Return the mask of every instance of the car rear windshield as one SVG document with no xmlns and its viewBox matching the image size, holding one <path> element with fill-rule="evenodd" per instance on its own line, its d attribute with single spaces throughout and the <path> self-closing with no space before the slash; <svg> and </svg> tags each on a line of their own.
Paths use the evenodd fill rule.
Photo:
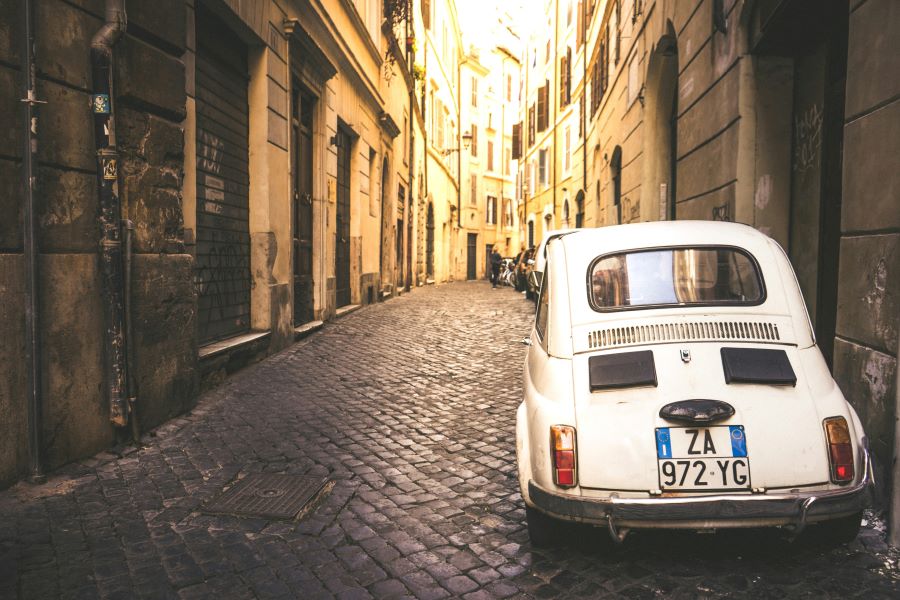
<svg viewBox="0 0 900 600">
<path fill-rule="evenodd" d="M 736 248 L 726 247 L 683 247 L 645 250 L 601 256 L 592 263 L 589 272 L 589 293 L 591 304 L 595 310 L 607 310 L 663 306 L 708 305 L 755 305 L 764 301 L 764 287 L 756 262 L 746 253 Z"/>
</svg>

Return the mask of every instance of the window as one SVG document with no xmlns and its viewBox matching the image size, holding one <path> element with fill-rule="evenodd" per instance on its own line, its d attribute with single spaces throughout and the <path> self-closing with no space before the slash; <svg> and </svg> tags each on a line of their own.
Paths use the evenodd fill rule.
<svg viewBox="0 0 900 600">
<path fill-rule="evenodd" d="M 696 247 L 692 248 L 665 248 L 608 255 L 597 258 L 589 269 L 589 300 L 595 310 L 621 309 L 657 306 L 723 305 L 759 305 L 765 297 L 762 279 L 754 260 L 742 250 L 729 247 Z"/>
<path fill-rule="evenodd" d="M 539 182 L 541 186 L 547 186 L 547 150 L 542 148 L 539 152 Z"/>
<path fill-rule="evenodd" d="M 569 203 L 567 198 L 563 205 L 563 227 L 569 227 L 570 212 L 570 208 Z"/>
<path fill-rule="evenodd" d="M 566 0 L 567 21 L 567 26 L 570 26 L 572 22 L 573 11 L 573 7 L 572 0 Z"/>
<path fill-rule="evenodd" d="M 487 171 L 494 171 L 494 144 L 492 140 L 488 140 L 487 145 Z"/>
<path fill-rule="evenodd" d="M 473 123 L 471 126 L 471 133 L 472 137 L 471 142 L 471 157 L 478 157 L 478 129 L 477 125 Z"/>
<path fill-rule="evenodd" d="M 535 328 L 541 340 L 545 342 L 547 337 L 549 298 L 550 294 L 549 289 L 549 270 L 545 268 L 542 279 L 538 303 L 535 320 Z M 546 343 L 543 344 L 546 348 Z"/>
<path fill-rule="evenodd" d="M 471 187 L 470 192 L 470 204 L 474 206 L 477 205 L 478 192 L 477 179 L 477 175 L 473 174 L 470 177 L 470 183 Z"/>
<path fill-rule="evenodd" d="M 511 149 L 507 148 L 503 150 L 505 155 L 504 158 L 504 175 L 511 175 L 512 170 L 511 167 L 512 156 L 511 155 Z"/>
<path fill-rule="evenodd" d="M 487 196 L 486 207 L 485 211 L 486 217 L 486 223 L 488 224 L 497 225 L 497 198 L 492 196 Z"/>
<path fill-rule="evenodd" d="M 564 173 L 568 173 L 571 168 L 571 128 L 567 125 L 565 129 L 564 140 L 564 146 L 563 169 Z"/>
<path fill-rule="evenodd" d="M 512 75 L 507 73 L 506 82 L 506 101 L 511 103 L 512 99 Z"/>
<path fill-rule="evenodd" d="M 477 100 L 478 96 L 478 80 L 474 75 L 471 80 L 472 93 L 471 96 L 471 105 L 476 108 L 478 104 Z"/>
<path fill-rule="evenodd" d="M 506 228 L 513 228 L 513 204 L 511 199 L 505 198 L 503 202 L 504 209 L 503 218 L 503 226 Z"/>
</svg>

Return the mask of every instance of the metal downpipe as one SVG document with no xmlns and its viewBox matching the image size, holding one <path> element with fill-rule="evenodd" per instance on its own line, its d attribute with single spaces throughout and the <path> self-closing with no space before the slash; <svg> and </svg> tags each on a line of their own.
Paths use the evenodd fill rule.
<svg viewBox="0 0 900 600">
<path fill-rule="evenodd" d="M 119 427 L 127 426 L 129 409 L 127 395 L 124 292 L 122 240 L 121 205 L 118 194 L 118 153 L 116 147 L 112 86 L 112 47 L 125 31 L 127 22 L 123 0 L 105 0 L 105 22 L 91 40 L 92 92 L 92 109 L 94 124 L 100 233 L 100 265 L 106 329 L 104 333 L 105 367 L 110 422 Z"/>
<path fill-rule="evenodd" d="M 33 6 L 31 0 L 23 0 L 23 29 L 24 33 L 23 72 L 24 96 L 21 100 L 25 105 L 23 125 L 26 133 L 23 160 L 24 215 L 23 244 L 25 295 L 25 317 L 26 327 L 25 336 L 27 383 L 28 480 L 34 483 L 46 482 L 41 457 L 42 435 L 42 382 L 39 307 L 37 224 L 35 210 L 35 195 L 36 179 L 34 171 L 37 160 L 37 138 L 38 116 L 35 105 L 45 103 L 36 99 L 35 86 L 35 50 Z"/>
</svg>

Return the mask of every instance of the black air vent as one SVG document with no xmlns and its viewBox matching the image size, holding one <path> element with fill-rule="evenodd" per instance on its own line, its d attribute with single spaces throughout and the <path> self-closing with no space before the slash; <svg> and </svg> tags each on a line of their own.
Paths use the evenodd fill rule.
<svg viewBox="0 0 900 600">
<path fill-rule="evenodd" d="M 589 358 L 590 384 L 591 391 L 606 389 L 640 386 L 657 386 L 657 381 L 654 358 L 651 350 L 593 356 Z"/>
<path fill-rule="evenodd" d="M 785 350 L 776 349 L 736 348 L 722 347 L 721 354 L 726 383 L 751 383 L 775 385 L 785 385 L 796 386 L 797 379 Z"/>
</svg>

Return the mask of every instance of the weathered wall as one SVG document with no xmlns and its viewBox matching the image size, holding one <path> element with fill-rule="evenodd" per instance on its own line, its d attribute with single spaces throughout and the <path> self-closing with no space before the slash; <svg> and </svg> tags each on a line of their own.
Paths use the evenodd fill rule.
<svg viewBox="0 0 900 600">
<path fill-rule="evenodd" d="M 48 103 L 40 107 L 37 204 L 40 280 L 39 314 L 41 321 L 44 413 L 42 450 L 46 469 L 103 449 L 115 441 L 118 432 L 109 424 L 104 389 L 102 333 L 104 329 L 97 252 L 99 239 L 90 91 L 90 39 L 102 23 L 103 1 L 95 0 L 76 3 L 50 0 L 36 3 L 37 95 Z M 183 137 L 178 122 L 184 117 L 184 74 L 180 56 L 184 46 L 184 0 L 162 0 L 152 3 L 128 1 L 129 31 L 116 46 L 116 108 L 120 151 L 120 191 L 124 216 L 135 221 L 134 319 L 139 390 L 138 412 L 142 425 L 149 428 L 189 408 L 195 393 L 194 308 L 188 256 L 183 255 L 183 224 L 180 192 L 183 158 Z M 2 356 L 7 367 L 0 385 L 0 487 L 23 475 L 27 462 L 25 395 L 21 220 L 4 218 L 0 230 L 0 306 L 0 332 L 10 343 L 3 345 Z M 3 215 L 22 214 L 21 169 L 22 126 L 18 98 L 22 90 L 18 71 L 20 39 L 20 1 L 0 4 L 0 102 L 5 107 L 0 134 L 0 193 Z"/>
<path fill-rule="evenodd" d="M 900 32 L 900 4 L 891 0 L 870 0 L 852 3 L 849 27 L 848 72 L 845 114 L 840 259 L 840 269 L 834 367 L 835 376 L 843 391 L 859 412 L 881 465 L 889 465 L 893 442 L 894 408 L 897 378 L 898 320 L 900 316 L 900 171 L 897 167 L 897 158 L 900 154 L 900 55 L 896 50 L 896 40 Z"/>
</svg>

